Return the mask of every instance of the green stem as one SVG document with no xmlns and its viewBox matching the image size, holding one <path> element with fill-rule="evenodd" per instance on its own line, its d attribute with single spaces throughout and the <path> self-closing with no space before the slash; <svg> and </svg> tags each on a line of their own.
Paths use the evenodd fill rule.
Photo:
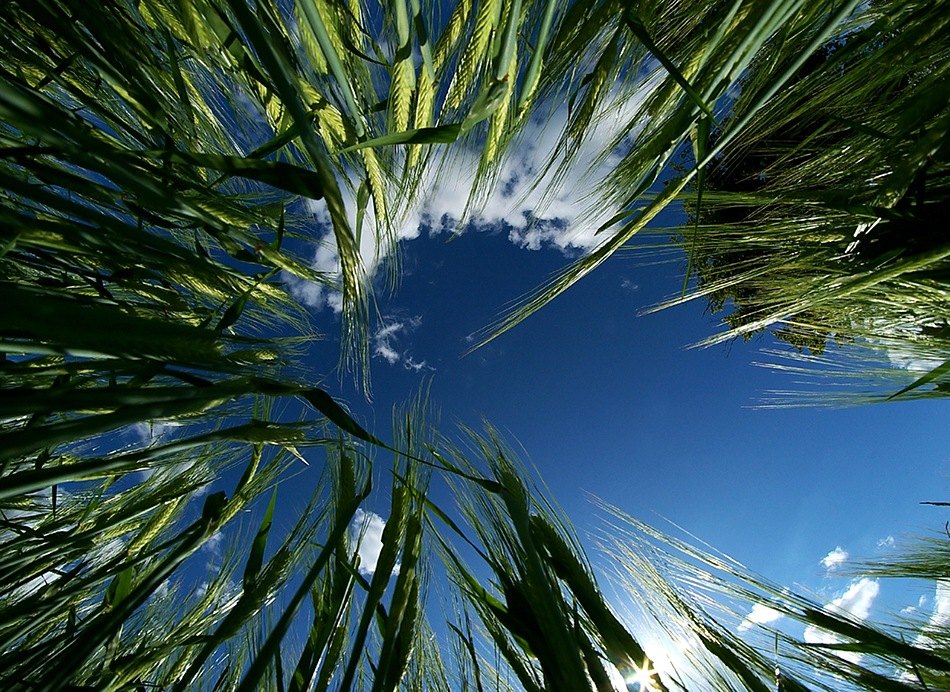
<svg viewBox="0 0 950 692">
<path fill-rule="evenodd" d="M 517 111 L 520 112 L 527 104 L 532 96 L 540 77 L 544 51 L 547 43 L 555 11 L 559 3 L 555 0 L 548 0 L 542 19 L 533 53 L 528 65 L 522 90 L 517 105 Z"/>
</svg>

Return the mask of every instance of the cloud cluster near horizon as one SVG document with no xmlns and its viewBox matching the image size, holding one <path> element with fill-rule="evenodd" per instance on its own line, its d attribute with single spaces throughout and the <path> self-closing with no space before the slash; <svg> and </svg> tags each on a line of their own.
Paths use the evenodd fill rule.
<svg viewBox="0 0 950 692">
<path fill-rule="evenodd" d="M 880 590 L 879 582 L 875 579 L 862 578 L 851 582 L 843 594 L 825 605 L 824 610 L 834 613 L 848 615 L 859 620 L 866 620 L 870 613 L 871 608 Z M 810 625 L 804 629 L 803 639 L 808 644 L 839 644 L 845 642 L 842 638 L 832 633 L 814 626 Z M 838 652 L 841 657 L 854 663 L 859 663 L 862 654 L 854 652 Z"/>
</svg>

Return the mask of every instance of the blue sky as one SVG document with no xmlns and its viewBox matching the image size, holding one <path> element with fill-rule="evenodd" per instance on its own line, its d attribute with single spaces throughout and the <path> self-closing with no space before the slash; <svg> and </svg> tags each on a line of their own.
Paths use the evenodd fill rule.
<svg viewBox="0 0 950 692">
<path fill-rule="evenodd" d="M 373 402 L 367 403 L 348 379 L 325 382 L 371 430 L 387 435 L 393 406 L 409 399 L 429 380 L 432 403 L 440 409 L 443 432 L 458 422 L 477 427 L 484 418 L 511 435 L 583 536 L 603 528 L 603 517 L 589 499 L 593 495 L 663 529 L 673 522 L 778 583 L 795 585 L 825 602 L 842 597 L 880 618 L 925 599 L 923 615 L 933 606 L 933 592 L 905 585 L 856 583 L 840 573 L 850 560 L 884 555 L 912 536 L 940 530 L 946 517 L 941 509 L 919 505 L 920 501 L 946 499 L 948 463 L 947 409 L 939 400 L 840 408 L 760 409 L 754 404 L 769 389 L 790 389 L 795 383 L 789 375 L 757 366 L 761 349 L 775 344 L 769 336 L 703 349 L 687 348 L 719 328 L 701 300 L 641 317 L 641 310 L 681 291 L 684 257 L 657 264 L 640 252 L 616 257 L 524 323 L 468 356 L 471 335 L 492 322 L 510 302 L 532 289 L 569 260 L 552 242 L 527 250 L 511 227 L 494 220 L 450 239 L 449 233 L 425 233 L 402 243 L 403 279 L 393 297 L 379 296 L 380 322 L 373 331 Z M 329 336 L 308 354 L 316 372 L 327 372 L 337 355 L 338 319 L 329 305 L 312 308 L 315 324 Z"/>
</svg>

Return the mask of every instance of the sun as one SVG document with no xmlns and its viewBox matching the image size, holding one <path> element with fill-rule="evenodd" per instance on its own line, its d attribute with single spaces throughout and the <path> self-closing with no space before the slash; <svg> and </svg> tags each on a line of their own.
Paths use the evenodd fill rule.
<svg viewBox="0 0 950 692">
<path fill-rule="evenodd" d="M 628 687 L 635 686 L 634 689 L 644 692 L 650 691 L 658 689 L 655 685 L 653 678 L 656 672 L 652 668 L 649 660 L 645 660 L 641 666 L 634 669 L 633 673 L 627 677 L 625 681 Z"/>
</svg>

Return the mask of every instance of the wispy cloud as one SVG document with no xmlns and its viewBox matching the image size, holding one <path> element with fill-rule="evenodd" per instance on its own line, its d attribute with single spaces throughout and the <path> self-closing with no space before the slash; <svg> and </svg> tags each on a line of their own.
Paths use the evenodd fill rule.
<svg viewBox="0 0 950 692">
<path fill-rule="evenodd" d="M 896 541 L 893 535 L 889 535 L 878 540 L 877 545 L 878 550 L 893 550 L 896 546 Z"/>
<path fill-rule="evenodd" d="M 142 446 L 151 447 L 163 441 L 179 424 L 169 422 L 155 421 L 137 423 L 131 426 L 131 432 L 137 439 Z"/>
<path fill-rule="evenodd" d="M 39 590 L 60 580 L 66 569 L 66 565 L 58 565 L 53 569 L 47 570 L 35 575 L 27 581 L 11 590 L 7 596 L 10 604 L 32 596 Z M 124 538 L 118 537 L 102 543 L 98 544 L 87 553 L 85 561 L 90 568 L 97 569 L 119 557 L 126 544 Z M 34 522 L 21 520 L 16 522 L 22 526 L 28 526 Z M 5 515 L 8 519 L 14 510 L 6 510 Z"/>
<path fill-rule="evenodd" d="M 834 550 L 830 551 L 826 556 L 821 559 L 820 563 L 829 573 L 836 570 L 847 561 L 849 557 L 849 553 L 840 546 L 837 546 Z"/>
<path fill-rule="evenodd" d="M 881 589 L 877 580 L 868 578 L 862 578 L 852 582 L 844 593 L 824 606 L 826 610 L 840 614 L 849 614 L 856 619 L 865 620 L 868 616 L 872 606 Z M 838 644 L 844 642 L 841 638 L 827 631 L 814 626 L 807 626 L 803 635 L 805 643 L 818 644 Z M 861 654 L 853 652 L 839 652 L 840 657 L 856 663 L 860 660 Z"/>
<path fill-rule="evenodd" d="M 764 604 L 755 603 L 750 612 L 741 622 L 738 627 L 738 631 L 742 632 L 751 629 L 757 625 L 762 625 L 774 623 L 783 617 L 782 613 Z"/>
<path fill-rule="evenodd" d="M 221 531 L 217 531 L 209 537 L 201 547 L 201 550 L 209 554 L 209 566 L 221 561 L 223 553 L 223 546 L 224 536 Z"/>
<path fill-rule="evenodd" d="M 639 285 L 628 278 L 624 278 L 621 280 L 620 287 L 624 290 L 630 292 L 635 292 L 639 290 Z"/>
<path fill-rule="evenodd" d="M 376 513 L 357 509 L 349 528 L 350 544 L 356 546 L 356 553 L 359 558 L 359 572 L 366 576 L 371 576 L 375 573 L 382 548 L 382 536 L 386 523 L 384 519 Z M 398 571 L 398 563 L 393 571 Z"/>
<path fill-rule="evenodd" d="M 61 578 L 61 574 L 54 571 L 46 571 L 34 577 L 11 591 L 8 597 L 10 604 L 31 596 L 41 589 L 57 581 Z"/>
<path fill-rule="evenodd" d="M 917 604 L 912 606 L 908 606 L 900 610 L 900 613 L 906 616 L 911 616 L 924 608 L 927 604 L 929 599 L 928 599 L 927 595 L 921 595 L 918 599 Z"/>
<path fill-rule="evenodd" d="M 419 361 L 415 361 L 410 355 L 406 355 L 403 361 L 403 364 L 406 369 L 412 370 L 418 372 L 424 370 L 435 370 L 435 367 L 429 365 L 425 360 Z"/>
<path fill-rule="evenodd" d="M 316 243 L 310 265 L 315 272 L 326 278 L 326 284 L 306 280 L 283 270 L 280 274 L 281 280 L 285 283 L 292 296 L 305 305 L 315 310 L 329 309 L 338 315 L 342 310 L 342 294 L 333 287 L 338 284 L 340 275 L 340 261 L 329 215 L 324 204 L 321 202 L 308 205 L 317 225 L 324 230 L 322 238 Z"/>
<path fill-rule="evenodd" d="M 417 371 L 425 369 L 434 370 L 423 360 L 416 360 L 407 348 L 403 348 L 400 342 L 404 340 L 406 336 L 417 329 L 422 323 L 421 315 L 405 319 L 397 319 L 392 317 L 384 318 L 382 326 L 373 334 L 372 339 L 373 355 L 384 360 L 391 365 L 401 364 L 406 369 Z"/>
<path fill-rule="evenodd" d="M 908 371 L 910 375 L 918 377 L 939 367 L 945 360 L 945 354 L 928 347 L 930 340 L 925 337 L 925 330 L 940 330 L 947 326 L 946 321 L 939 317 L 920 324 L 895 323 L 891 320 L 881 318 L 869 320 L 866 327 L 874 335 L 868 338 L 871 344 L 881 348 L 892 366 Z"/>
<path fill-rule="evenodd" d="M 160 599 L 164 598 L 168 595 L 171 590 L 172 585 L 170 579 L 165 579 L 156 589 L 153 593 L 153 599 Z"/>
<path fill-rule="evenodd" d="M 328 289 L 324 285 L 298 277 L 285 271 L 281 271 L 280 276 L 291 295 L 298 301 L 304 305 L 315 310 L 321 310 L 328 305 Z"/>
</svg>

